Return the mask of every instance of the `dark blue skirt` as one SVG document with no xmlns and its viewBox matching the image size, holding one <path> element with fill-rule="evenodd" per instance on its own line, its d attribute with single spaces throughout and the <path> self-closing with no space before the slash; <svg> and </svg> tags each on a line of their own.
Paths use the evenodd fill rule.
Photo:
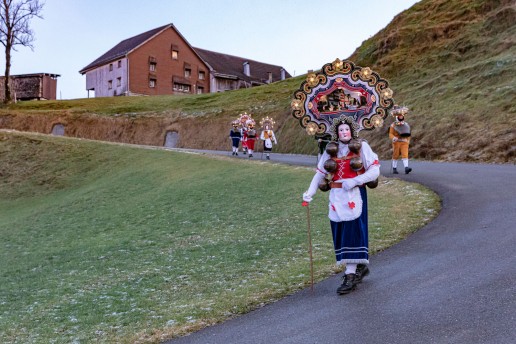
<svg viewBox="0 0 516 344">
<path fill-rule="evenodd" d="M 338 222 L 330 221 L 337 264 L 353 263 L 364 264 L 368 264 L 368 219 L 367 196 L 366 187 L 364 186 L 359 187 L 363 203 L 361 215 L 356 220 Z"/>
<path fill-rule="evenodd" d="M 238 149 L 239 145 L 241 139 L 239 137 L 233 138 L 235 137 L 230 138 L 232 139 L 232 145 L 233 147 L 237 147 Z"/>
</svg>

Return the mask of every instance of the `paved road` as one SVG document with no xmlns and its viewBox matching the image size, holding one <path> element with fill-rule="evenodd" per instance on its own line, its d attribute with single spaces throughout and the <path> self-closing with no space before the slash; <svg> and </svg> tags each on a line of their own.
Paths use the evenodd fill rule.
<svg viewBox="0 0 516 344">
<path fill-rule="evenodd" d="M 207 344 L 247 343 L 251 344 L 358 343 L 491 343 L 495 344 L 516 343 L 516 165 L 413 162 L 414 172 L 408 175 L 400 174 L 399 178 L 424 184 L 438 193 L 442 199 L 444 209 L 435 220 L 402 242 L 370 258 L 371 273 L 354 293 L 340 297 L 334 292 L 340 281 L 337 275 L 315 285 L 314 295 L 307 289 L 250 313 L 167 343 L 172 344 L 198 343 Z M 314 166 L 315 157 L 273 154 L 272 161 Z M 381 170 L 383 175 L 390 176 L 389 163 L 383 162 Z"/>
</svg>

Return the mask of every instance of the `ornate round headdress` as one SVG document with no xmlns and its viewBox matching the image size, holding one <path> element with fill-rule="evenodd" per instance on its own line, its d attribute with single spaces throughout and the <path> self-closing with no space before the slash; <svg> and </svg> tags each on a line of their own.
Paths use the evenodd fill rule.
<svg viewBox="0 0 516 344">
<path fill-rule="evenodd" d="M 291 103 L 292 115 L 299 120 L 301 125 L 309 135 L 314 135 L 319 138 L 330 135 L 335 135 L 331 128 L 334 120 L 346 116 L 352 118 L 358 126 L 358 130 L 372 130 L 383 125 L 383 120 L 387 117 L 389 109 L 393 106 L 394 102 L 392 98 L 393 92 L 388 86 L 388 81 L 383 79 L 368 67 L 355 66 L 351 61 L 342 61 L 338 58 L 334 62 L 325 64 L 320 71 L 308 73 L 305 81 L 302 82 L 301 86 L 294 94 L 294 98 Z"/>
<path fill-rule="evenodd" d="M 232 121 L 232 125 L 233 127 L 237 127 L 241 125 L 241 123 L 239 119 L 234 120 Z"/>
<path fill-rule="evenodd" d="M 245 113 L 241 114 L 240 114 L 238 119 L 243 127 L 244 126 L 245 126 L 248 120 L 252 119 L 251 116 L 253 115 Z"/>
<path fill-rule="evenodd" d="M 268 126 L 270 130 L 272 130 L 274 126 L 275 122 L 273 119 L 267 116 L 267 117 L 262 118 L 260 121 L 260 126 L 263 128 L 265 128 L 265 126 Z"/>
</svg>

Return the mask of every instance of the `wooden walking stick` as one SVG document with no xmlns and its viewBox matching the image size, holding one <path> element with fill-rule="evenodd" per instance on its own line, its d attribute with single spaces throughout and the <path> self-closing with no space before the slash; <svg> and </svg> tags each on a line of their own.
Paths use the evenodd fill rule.
<svg viewBox="0 0 516 344">
<path fill-rule="evenodd" d="M 314 280 L 313 263 L 312 250 L 311 233 L 310 218 L 309 203 L 307 202 L 303 202 L 302 204 L 307 210 L 307 223 L 308 243 L 309 253 L 310 265 L 311 285 L 311 291 L 313 294 L 314 290 Z"/>
</svg>

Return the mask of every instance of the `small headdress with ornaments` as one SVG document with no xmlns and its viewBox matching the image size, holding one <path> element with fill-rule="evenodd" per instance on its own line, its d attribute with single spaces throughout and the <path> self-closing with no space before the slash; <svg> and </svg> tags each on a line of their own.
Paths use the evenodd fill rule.
<svg viewBox="0 0 516 344">
<path fill-rule="evenodd" d="M 273 129 L 275 122 L 273 119 L 267 116 L 267 117 L 262 118 L 260 121 L 260 126 L 264 129 L 269 130 L 273 130 Z"/>
<path fill-rule="evenodd" d="M 232 123 L 233 128 L 237 128 L 241 125 L 240 120 L 236 119 L 237 120 L 233 120 Z"/>
<path fill-rule="evenodd" d="M 246 126 L 246 123 L 250 120 L 252 120 L 252 115 L 247 113 L 247 112 L 242 113 L 244 114 L 240 114 L 238 119 L 240 123 L 242 126 Z"/>
<path fill-rule="evenodd" d="M 246 121 L 246 126 L 249 128 L 254 128 L 256 124 L 255 120 L 251 118 Z"/>
<path fill-rule="evenodd" d="M 390 112 L 391 112 L 391 116 L 396 120 L 398 119 L 398 116 L 403 116 L 404 118 L 407 114 L 409 110 L 407 106 L 394 105 Z"/>
</svg>

